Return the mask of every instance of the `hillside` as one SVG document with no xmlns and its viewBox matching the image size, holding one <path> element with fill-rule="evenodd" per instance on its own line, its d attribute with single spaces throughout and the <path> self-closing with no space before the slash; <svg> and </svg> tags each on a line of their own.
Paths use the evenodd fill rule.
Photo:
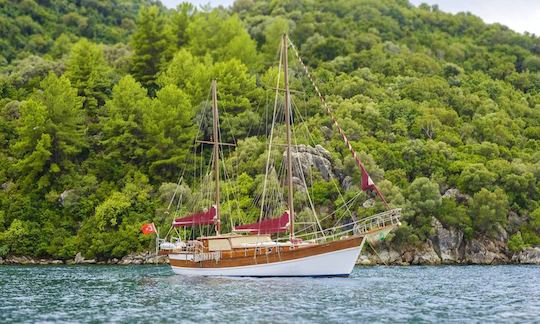
<svg viewBox="0 0 540 324">
<path fill-rule="evenodd" d="M 224 139 L 237 141 L 236 149 L 225 154 L 225 163 L 237 176 L 224 182 L 224 190 L 235 190 L 238 199 L 224 203 L 225 223 L 253 220 L 258 214 L 256 198 L 264 166 L 266 120 L 264 114 L 276 75 L 278 37 L 286 30 L 314 75 L 326 99 L 391 206 L 404 207 L 404 225 L 389 238 L 388 245 L 397 250 L 422 250 L 440 228 L 461 233 L 463 243 L 498 241 L 496 252 L 508 257 L 528 247 L 540 246 L 540 38 L 519 34 L 499 24 L 488 25 L 472 14 L 451 15 L 424 4 L 417 8 L 402 0 L 274 1 L 237 0 L 230 10 L 204 11 L 185 4 L 172 11 L 159 6 L 139 8 L 150 1 L 21 1 L 16 4 L 0 1 L 0 66 L 0 185 L 0 257 L 16 255 L 69 259 L 79 252 L 90 258 L 106 259 L 149 248 L 151 239 L 139 234 L 140 225 L 150 220 L 165 226 L 173 216 L 165 212 L 179 175 L 187 169 L 186 180 L 195 192 L 200 184 L 189 156 L 198 121 L 208 119 L 202 111 L 211 79 L 218 77 Z M 323 215 L 337 210 L 344 202 L 334 182 L 348 199 L 358 194 L 361 179 L 346 148 L 319 104 L 312 88 L 296 65 L 291 87 L 303 92 L 295 103 L 299 116 L 295 127 L 311 129 L 311 135 L 329 151 L 338 180 L 328 181 L 315 169 L 311 181 L 313 199 Z M 358 218 L 384 209 L 380 202 L 364 204 L 371 196 L 362 193 L 351 209 Z M 307 197 L 297 197 L 297 210 L 308 208 Z M 307 136 L 298 138 L 304 144 L 312 144 Z"/>
</svg>

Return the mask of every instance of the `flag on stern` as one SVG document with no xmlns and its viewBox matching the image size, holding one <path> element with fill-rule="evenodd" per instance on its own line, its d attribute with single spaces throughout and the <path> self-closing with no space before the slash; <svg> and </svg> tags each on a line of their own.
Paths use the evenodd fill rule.
<svg viewBox="0 0 540 324">
<path fill-rule="evenodd" d="M 150 223 L 146 224 L 143 224 L 141 228 L 142 233 L 146 235 L 147 234 L 157 233 L 156 227 L 155 227 L 154 223 Z"/>
</svg>

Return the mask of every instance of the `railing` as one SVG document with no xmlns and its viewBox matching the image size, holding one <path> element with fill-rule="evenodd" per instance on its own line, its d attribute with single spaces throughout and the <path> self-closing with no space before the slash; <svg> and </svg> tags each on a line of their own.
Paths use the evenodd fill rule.
<svg viewBox="0 0 540 324">
<path fill-rule="evenodd" d="M 401 208 L 397 208 L 395 209 L 389 210 L 363 219 L 342 225 L 326 229 L 322 231 L 312 232 L 303 234 L 295 235 L 296 238 L 299 238 L 313 242 L 327 241 L 353 234 L 356 235 L 367 234 L 375 232 L 391 226 L 398 226 L 401 224 L 399 220 L 401 216 Z M 281 240 L 287 240 L 287 238 L 282 238 Z"/>
<path fill-rule="evenodd" d="M 397 208 L 395 209 L 389 210 L 360 220 L 354 223 L 353 230 L 354 234 L 364 234 L 373 232 L 389 226 L 400 226 L 401 208 Z"/>
</svg>

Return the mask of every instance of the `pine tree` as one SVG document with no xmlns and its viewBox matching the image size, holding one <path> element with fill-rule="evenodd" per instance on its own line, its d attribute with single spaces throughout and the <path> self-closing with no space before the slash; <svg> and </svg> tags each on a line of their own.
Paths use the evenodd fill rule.
<svg viewBox="0 0 540 324">
<path fill-rule="evenodd" d="M 66 75 L 70 80 L 72 84 L 78 91 L 79 96 L 84 97 L 83 106 L 86 111 L 88 116 L 93 119 L 96 117 L 98 107 L 102 106 L 110 93 L 111 82 L 109 76 L 110 69 L 107 65 L 101 47 L 85 39 L 81 39 L 72 48 L 70 57 L 67 64 Z"/>
<path fill-rule="evenodd" d="M 99 126 L 102 132 L 102 139 L 101 144 L 104 150 L 104 155 L 100 162 L 103 163 L 103 170 L 98 171 L 102 177 L 117 179 L 125 175 L 130 165 L 137 165 L 143 169 L 145 166 L 145 155 L 149 147 L 145 136 L 144 127 L 144 111 L 149 108 L 151 103 L 147 95 L 147 91 L 132 76 L 126 76 L 120 80 L 118 84 L 113 88 L 112 98 L 106 104 L 104 108 L 104 116 L 101 117 Z"/>
<path fill-rule="evenodd" d="M 154 95 L 158 87 L 156 80 L 156 76 L 162 67 L 172 56 L 172 52 L 175 46 L 173 37 L 168 24 L 166 22 L 165 18 L 161 15 L 157 6 L 152 6 L 147 8 L 142 8 L 139 14 L 137 23 L 137 27 L 132 37 L 131 44 L 134 51 L 131 71 L 136 80 L 142 83 L 148 90 L 150 95 Z"/>
<path fill-rule="evenodd" d="M 54 183 L 58 175 L 64 174 L 72 170 L 79 154 L 86 146 L 83 124 L 84 120 L 81 105 L 81 98 L 77 96 L 77 90 L 71 87 L 70 81 L 65 77 L 58 77 L 51 72 L 41 83 L 41 90 L 36 91 L 29 100 L 22 102 L 21 109 L 20 125 L 17 130 L 20 137 L 13 147 L 13 151 L 20 159 L 16 166 L 17 171 L 24 177 L 24 184 L 30 186 L 37 182 L 39 188 L 44 188 Z"/>
<path fill-rule="evenodd" d="M 153 102 L 152 109 L 145 110 L 145 130 L 146 136 L 151 142 L 150 148 L 147 152 L 147 156 L 150 163 L 150 175 L 155 179 L 165 180 L 173 178 L 179 174 L 181 169 L 187 166 L 189 161 L 186 158 L 193 143 L 193 139 L 195 135 L 195 129 L 193 120 L 195 115 L 195 110 L 191 104 L 188 96 L 181 90 L 173 85 L 167 85 L 158 92 Z"/>
<path fill-rule="evenodd" d="M 188 36 L 187 31 L 188 26 L 193 16 L 197 11 L 195 6 L 190 3 L 185 2 L 177 6 L 176 11 L 173 11 L 171 18 L 171 28 L 176 40 L 177 47 L 180 48 L 186 45 L 189 40 Z"/>
</svg>

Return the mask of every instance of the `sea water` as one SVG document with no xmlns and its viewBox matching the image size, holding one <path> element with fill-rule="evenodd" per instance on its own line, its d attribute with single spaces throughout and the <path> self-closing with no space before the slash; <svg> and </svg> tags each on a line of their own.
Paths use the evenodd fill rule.
<svg viewBox="0 0 540 324">
<path fill-rule="evenodd" d="M 27 322 L 230 322 L 316 322 L 320 323 L 375 322 L 540 322 L 540 266 L 464 266 L 356 267 L 349 278 L 256 278 L 190 277 L 174 275 L 168 266 L 4 266 L 0 267 L 0 323 Z"/>
</svg>

